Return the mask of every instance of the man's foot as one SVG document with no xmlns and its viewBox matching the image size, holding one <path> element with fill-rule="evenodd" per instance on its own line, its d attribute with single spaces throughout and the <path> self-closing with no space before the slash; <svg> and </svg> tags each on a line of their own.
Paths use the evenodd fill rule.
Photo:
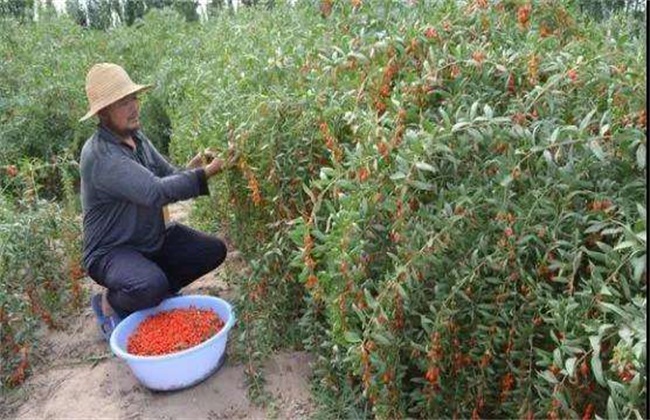
<svg viewBox="0 0 650 420">
<path fill-rule="evenodd" d="M 101 298 L 102 307 L 101 305 L 102 312 L 104 316 L 111 316 L 115 315 L 115 312 L 109 302 L 108 301 L 107 294 L 106 292 L 101 294 L 102 300 Z"/>
<path fill-rule="evenodd" d="M 100 294 L 95 294 L 91 299 L 91 306 L 94 312 L 100 330 L 106 341 L 109 341 L 113 331 L 122 319 L 114 312 L 106 300 L 105 293 Z M 106 311 L 103 309 L 107 307 Z"/>
</svg>

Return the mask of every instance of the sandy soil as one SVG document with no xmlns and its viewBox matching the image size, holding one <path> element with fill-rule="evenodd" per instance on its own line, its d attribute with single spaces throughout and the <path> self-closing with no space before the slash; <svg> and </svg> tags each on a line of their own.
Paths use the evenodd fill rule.
<svg viewBox="0 0 650 420">
<path fill-rule="evenodd" d="M 166 393 L 153 392 L 140 385 L 126 364 L 113 355 L 97 329 L 92 311 L 89 306 L 80 314 L 69 318 L 66 329 L 62 331 L 48 331 L 43 334 L 41 348 L 47 356 L 34 362 L 37 367 L 19 391 L 18 397 L 21 402 L 10 414 L 0 408 L 0 417 L 20 419 L 188 419 L 215 419 L 308 418 L 313 411 L 309 388 L 309 355 L 300 352 L 282 353 L 272 356 L 265 367 L 266 389 L 272 398 L 265 408 L 254 405 L 247 397 L 243 365 L 235 363 L 232 345 L 225 365 L 207 380 L 189 389 Z M 238 266 L 237 253 L 231 253 L 222 267 L 198 280 L 182 292 L 186 294 L 197 293 L 217 294 L 227 300 L 234 290 L 224 281 L 224 274 Z M 171 220 L 186 220 L 189 203 L 180 203 L 171 208 Z M 88 278 L 88 286 L 91 291 L 101 290 Z"/>
</svg>

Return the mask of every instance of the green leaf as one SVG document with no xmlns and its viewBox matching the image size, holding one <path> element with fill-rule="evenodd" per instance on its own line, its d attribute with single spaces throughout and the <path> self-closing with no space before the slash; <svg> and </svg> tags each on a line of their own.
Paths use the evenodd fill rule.
<svg viewBox="0 0 650 420">
<path fill-rule="evenodd" d="M 406 178 L 406 175 L 402 172 L 396 172 L 390 176 L 390 179 L 394 181 L 400 180 Z"/>
<path fill-rule="evenodd" d="M 416 168 L 421 170 L 428 171 L 433 173 L 437 172 L 435 168 L 429 164 L 428 164 L 424 162 L 416 162 L 415 167 L 416 165 Z"/>
<path fill-rule="evenodd" d="M 601 161 L 605 161 L 605 154 L 603 150 L 597 140 L 593 140 L 588 143 L 589 147 L 589 148 L 596 157 L 598 159 Z"/>
<path fill-rule="evenodd" d="M 637 165 L 641 171 L 642 170 L 645 169 L 646 165 L 646 148 L 644 144 L 640 144 L 637 148 L 636 155 Z"/>
<path fill-rule="evenodd" d="M 353 57 L 358 60 L 359 60 L 361 64 L 365 64 L 369 62 L 369 59 L 364 55 L 360 53 L 356 52 L 350 52 L 349 54 L 348 52 L 348 57 Z"/>
<path fill-rule="evenodd" d="M 569 409 L 569 405 L 566 396 L 565 392 L 564 392 L 560 390 L 556 392 L 554 392 L 554 394 L 555 398 L 560 402 L 562 407 L 566 410 L 567 409 Z"/>
<path fill-rule="evenodd" d="M 385 346 L 389 346 L 391 344 L 390 340 L 383 335 L 378 333 L 374 333 L 373 332 L 372 337 L 377 343 Z"/>
<path fill-rule="evenodd" d="M 623 241 L 615 246 L 613 250 L 616 251 L 618 251 L 624 249 L 630 248 L 636 245 L 636 243 L 632 241 Z"/>
<path fill-rule="evenodd" d="M 613 228 L 609 228 L 602 230 L 601 234 L 604 236 L 609 235 L 614 235 L 623 232 L 623 229 L 619 227 L 615 227 Z M 612 248 L 610 247 L 609 247 L 610 249 Z"/>
<path fill-rule="evenodd" d="M 612 247 L 607 244 L 603 242 L 597 241 L 596 243 L 597 247 L 601 250 L 606 254 L 612 251 L 613 249 Z M 603 234 L 604 236 L 604 233 Z"/>
<path fill-rule="evenodd" d="M 611 380 L 607 380 L 607 384 L 610 391 L 610 397 L 611 395 L 614 399 L 619 400 L 627 394 L 626 390 L 626 386 L 619 382 L 618 382 Z"/>
<path fill-rule="evenodd" d="M 631 344 L 633 339 L 634 333 L 630 328 L 626 326 L 623 326 L 619 329 L 618 333 L 624 343 L 629 344 Z"/>
<path fill-rule="evenodd" d="M 421 190 L 430 191 L 434 191 L 435 189 L 434 185 L 432 184 L 415 180 L 408 183 L 410 184 L 410 185 L 417 189 Z"/>
<path fill-rule="evenodd" d="M 543 156 L 546 162 L 553 168 L 557 167 L 557 166 L 554 161 L 553 157 L 550 151 L 548 150 L 544 150 L 543 152 Z"/>
<path fill-rule="evenodd" d="M 595 109 L 591 111 L 584 117 L 579 126 L 579 131 L 583 131 L 587 128 L 590 123 L 593 116 L 596 113 L 597 109 Z"/>
<path fill-rule="evenodd" d="M 553 361 L 556 366 L 560 367 L 563 365 L 562 360 L 562 354 L 560 348 L 555 348 L 553 352 Z"/>
<path fill-rule="evenodd" d="M 493 117 L 493 111 L 491 107 L 487 104 L 485 104 L 483 109 L 484 113 L 484 114 L 488 119 L 492 119 Z"/>
<path fill-rule="evenodd" d="M 316 198 L 312 191 L 311 191 L 307 185 L 303 183 L 302 186 L 303 190 L 310 198 L 313 203 L 317 202 L 316 201 Z"/>
<path fill-rule="evenodd" d="M 626 275 L 623 275 L 619 277 L 619 279 L 623 293 L 626 299 L 629 300 L 631 299 L 631 294 L 628 280 Z"/>
<path fill-rule="evenodd" d="M 544 370 L 544 371 L 539 373 L 539 376 L 546 380 L 547 381 L 552 384 L 557 384 L 558 382 L 557 378 L 553 374 L 553 373 L 548 370 Z"/>
<path fill-rule="evenodd" d="M 320 171 L 320 175 L 319 173 L 321 179 L 328 179 L 334 176 L 335 175 L 335 171 L 333 168 L 329 167 L 321 167 Z"/>
<path fill-rule="evenodd" d="M 470 135 L 476 142 L 480 142 L 484 140 L 484 137 L 479 130 L 476 129 L 471 127 L 468 127 L 467 131 Z"/>
<path fill-rule="evenodd" d="M 599 302 L 598 305 L 599 306 L 606 312 L 613 312 L 624 318 L 624 319 L 629 317 L 629 315 L 624 312 L 621 308 L 613 304 L 606 302 Z"/>
<path fill-rule="evenodd" d="M 605 125 L 601 125 L 599 134 L 601 137 L 605 135 L 610 128 L 610 125 L 608 124 L 603 124 Z"/>
<path fill-rule="evenodd" d="M 642 242 L 645 243 L 647 242 L 647 233 L 644 231 L 642 231 L 638 233 L 637 232 L 636 237 L 637 239 Z"/>
<path fill-rule="evenodd" d="M 408 298 L 408 296 L 405 290 L 401 284 L 397 283 L 395 286 L 399 294 L 402 298 L 402 299 L 407 300 Z"/>
<path fill-rule="evenodd" d="M 569 357 L 565 362 L 565 368 L 567 372 L 568 376 L 572 377 L 574 375 L 577 358 L 575 357 Z"/>
<path fill-rule="evenodd" d="M 550 137 L 549 141 L 551 144 L 555 143 L 558 139 L 560 132 L 560 127 L 557 127 L 553 132 Z"/>
<path fill-rule="evenodd" d="M 347 342 L 353 344 L 361 342 L 361 339 L 359 335 L 355 332 L 349 331 L 344 332 L 344 337 Z"/>
<path fill-rule="evenodd" d="M 647 219 L 646 214 L 646 209 L 642 204 L 638 203 L 636 204 L 639 215 L 644 221 Z"/>
<path fill-rule="evenodd" d="M 614 402 L 611 395 L 610 395 L 607 402 L 607 410 L 608 420 L 614 420 L 618 419 L 618 412 L 617 410 Z"/>
<path fill-rule="evenodd" d="M 645 388 L 646 387 L 642 387 L 641 382 L 641 376 L 638 372 L 632 380 L 629 385 L 627 392 L 628 395 L 632 401 L 636 400 L 640 395 L 641 390 Z"/>
<path fill-rule="evenodd" d="M 471 105 L 469 119 L 473 121 L 476 117 L 477 112 L 479 104 L 479 101 L 476 101 Z"/>
<path fill-rule="evenodd" d="M 632 260 L 633 270 L 633 279 L 638 282 L 642 280 L 642 277 L 643 273 L 646 269 L 646 255 L 643 255 Z"/>
<path fill-rule="evenodd" d="M 444 109 L 440 108 L 439 111 L 442 117 L 446 127 L 447 127 L 451 125 L 451 120 L 449 116 Z"/>
<path fill-rule="evenodd" d="M 366 301 L 366 302 L 370 308 L 374 310 L 377 306 L 377 302 L 373 297 L 369 291 L 369 290 L 364 288 L 364 293 Z"/>
<path fill-rule="evenodd" d="M 421 323 L 422 326 L 425 331 L 429 334 L 433 332 L 435 324 L 434 324 L 432 320 L 429 319 L 422 315 L 420 315 Z"/>
<path fill-rule="evenodd" d="M 567 353 L 572 354 L 578 355 L 584 353 L 584 351 L 582 348 L 578 347 L 565 345 L 564 348 L 564 349 Z"/>
<path fill-rule="evenodd" d="M 593 353 L 591 360 L 591 365 L 592 371 L 596 380 L 600 385 L 604 386 L 606 385 L 605 380 L 603 375 L 602 364 L 599 354 Z"/>
<path fill-rule="evenodd" d="M 600 232 L 607 224 L 603 222 L 597 222 L 592 224 L 583 232 L 587 233 L 591 233 Z"/>
<path fill-rule="evenodd" d="M 598 329 L 599 334 L 604 334 L 611 330 L 616 326 L 612 324 L 603 324 L 599 326 Z"/>
<path fill-rule="evenodd" d="M 601 336 L 599 335 L 594 335 L 589 337 L 589 340 L 594 354 L 599 354 L 600 350 Z"/>
<path fill-rule="evenodd" d="M 608 261 L 606 254 L 600 252 L 592 251 L 586 249 L 582 249 L 587 255 L 595 260 L 606 264 Z"/>
<path fill-rule="evenodd" d="M 500 181 L 500 185 L 504 187 L 506 187 L 512 183 L 513 179 L 512 175 L 508 174 Z"/>
<path fill-rule="evenodd" d="M 367 316 L 366 317 L 365 313 L 360 310 L 358 306 L 354 303 L 352 304 L 352 308 L 358 317 L 360 321 L 364 324 L 365 324 Z"/>
<path fill-rule="evenodd" d="M 468 122 L 464 121 L 465 122 L 459 122 L 453 125 L 452 128 L 452 133 L 454 133 L 470 125 L 472 123 Z"/>
</svg>

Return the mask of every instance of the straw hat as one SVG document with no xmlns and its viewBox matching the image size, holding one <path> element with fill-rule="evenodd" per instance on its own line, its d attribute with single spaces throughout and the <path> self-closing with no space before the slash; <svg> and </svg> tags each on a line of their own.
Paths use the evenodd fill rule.
<svg viewBox="0 0 650 420">
<path fill-rule="evenodd" d="M 139 85 L 134 83 L 123 68 L 118 65 L 110 63 L 100 63 L 94 65 L 89 71 L 86 78 L 86 93 L 90 107 L 89 111 L 79 121 L 83 121 L 95 115 L 98 111 L 123 98 L 131 94 L 149 89 L 153 85 Z"/>
</svg>

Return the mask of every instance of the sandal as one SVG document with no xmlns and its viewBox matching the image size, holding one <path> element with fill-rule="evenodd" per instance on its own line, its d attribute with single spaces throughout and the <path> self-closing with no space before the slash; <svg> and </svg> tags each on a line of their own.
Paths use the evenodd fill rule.
<svg viewBox="0 0 650 420">
<path fill-rule="evenodd" d="M 121 321 L 122 319 L 116 314 L 109 316 L 105 316 L 102 310 L 102 294 L 95 294 L 91 299 L 91 306 L 95 314 L 100 331 L 104 337 L 106 341 L 110 341 L 111 334 L 116 327 Z"/>
</svg>

